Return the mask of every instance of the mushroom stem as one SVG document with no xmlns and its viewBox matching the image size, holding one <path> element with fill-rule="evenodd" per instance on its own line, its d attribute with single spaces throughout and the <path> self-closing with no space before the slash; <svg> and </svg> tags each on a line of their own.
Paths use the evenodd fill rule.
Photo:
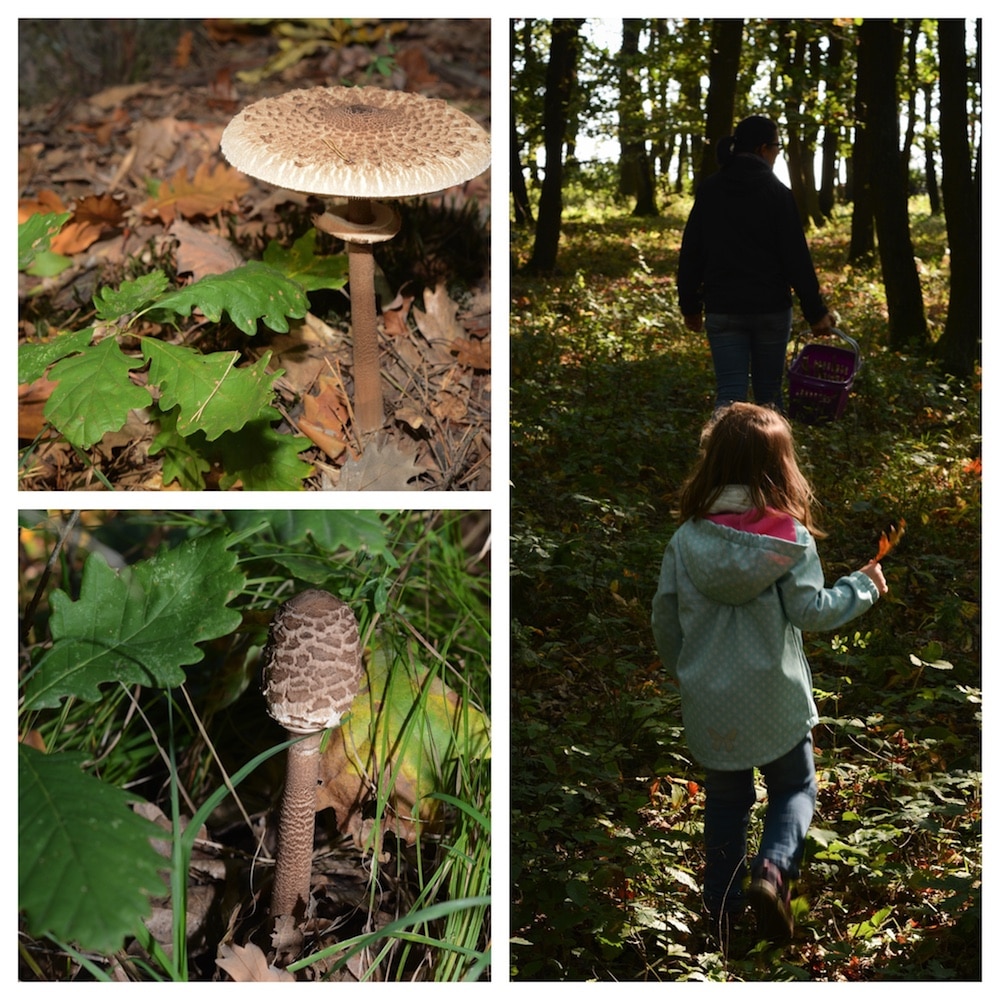
<svg viewBox="0 0 1000 1000">
<path fill-rule="evenodd" d="M 270 912 L 272 918 L 292 913 L 297 923 L 304 919 L 309 898 L 316 806 L 316 791 L 319 774 L 319 755 L 322 732 L 311 734 L 288 749 L 286 781 L 281 806 L 278 839 L 278 848 Z"/>
<path fill-rule="evenodd" d="M 378 430 L 384 424 L 384 413 L 380 371 L 374 283 L 374 261 L 372 244 L 349 242 L 345 245 L 348 252 L 353 350 L 353 371 L 355 382 L 355 415 L 360 433 L 364 435 Z M 370 200 L 366 198 L 350 198 L 347 207 L 348 222 L 364 225 L 370 224 L 374 217 Z"/>
<path fill-rule="evenodd" d="M 347 243 L 348 254 L 353 348 L 353 372 L 355 384 L 355 415 L 360 433 L 367 434 L 379 430 L 384 422 L 384 414 L 380 370 L 374 287 L 374 263 L 372 246 L 353 243 Z"/>
</svg>

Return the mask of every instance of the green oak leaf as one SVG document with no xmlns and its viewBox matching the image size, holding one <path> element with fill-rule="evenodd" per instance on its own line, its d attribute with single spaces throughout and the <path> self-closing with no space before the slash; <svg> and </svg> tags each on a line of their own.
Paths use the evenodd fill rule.
<svg viewBox="0 0 1000 1000">
<path fill-rule="evenodd" d="M 18 270 L 24 270 L 31 266 L 35 260 L 36 256 L 49 250 L 51 237 L 57 234 L 63 225 L 72 216 L 71 211 L 62 213 L 35 213 L 18 226 Z"/>
<path fill-rule="evenodd" d="M 82 448 L 89 448 L 103 437 L 106 432 L 119 429 L 124 425 L 130 410 L 149 406 L 151 398 L 147 390 L 133 384 L 128 376 L 128 371 L 143 366 L 144 360 L 129 358 L 122 353 L 115 338 L 109 337 L 79 354 L 57 361 L 48 377 L 58 383 L 45 406 L 44 415 L 72 444 Z"/>
<path fill-rule="evenodd" d="M 89 327 L 82 330 L 62 333 L 43 343 L 24 343 L 18 346 L 18 384 L 31 383 L 42 376 L 50 365 L 64 357 L 84 351 L 89 345 L 93 335 L 93 328 Z"/>
<path fill-rule="evenodd" d="M 209 275 L 190 285 L 161 297 L 148 312 L 151 317 L 158 318 L 169 312 L 187 317 L 196 307 L 212 322 L 218 322 L 226 311 L 235 325 L 247 335 L 255 335 L 257 321 L 261 320 L 275 332 L 288 332 L 287 317 L 302 318 L 308 310 L 308 300 L 302 286 L 275 269 L 261 262 L 251 261 L 222 274 Z"/>
<path fill-rule="evenodd" d="M 169 284 L 169 279 L 163 271 L 157 270 L 130 280 L 123 281 L 118 290 L 103 286 L 93 297 L 97 317 L 103 321 L 109 322 L 145 308 L 156 301 L 166 290 Z"/>
<path fill-rule="evenodd" d="M 177 415 L 174 411 L 160 415 L 160 430 L 147 450 L 151 456 L 162 455 L 161 474 L 162 482 L 165 486 L 176 480 L 183 490 L 202 490 L 206 487 L 204 477 L 211 469 L 211 464 L 204 455 L 201 435 L 181 436 L 176 429 Z"/>
<path fill-rule="evenodd" d="M 339 571 L 338 554 L 356 553 L 363 550 L 373 556 L 380 556 L 393 566 L 398 565 L 389 545 L 384 521 L 378 510 L 280 510 L 250 511 L 238 510 L 226 511 L 226 517 L 235 532 L 244 533 L 254 531 L 254 549 L 287 570 L 294 578 L 322 587 L 328 586 Z"/>
<path fill-rule="evenodd" d="M 270 242 L 263 255 L 264 262 L 298 283 L 308 291 L 342 288 L 348 281 L 348 260 L 346 254 L 316 256 L 317 229 L 311 228 L 287 250 L 274 240 Z"/>
<path fill-rule="evenodd" d="M 82 754 L 44 754 L 20 743 L 18 749 L 18 906 L 33 937 L 50 934 L 58 940 L 77 943 L 81 948 L 107 954 L 119 949 L 150 912 L 149 895 L 163 892 L 164 884 L 157 870 L 166 864 L 149 842 L 151 836 L 163 837 L 163 830 L 130 810 L 128 794 L 81 771 Z"/>
<path fill-rule="evenodd" d="M 153 338 L 144 338 L 142 342 L 143 355 L 150 361 L 150 382 L 160 388 L 159 408 L 165 412 L 178 408 L 175 430 L 183 436 L 200 430 L 210 442 L 228 431 L 237 431 L 248 422 L 266 415 L 274 420 L 278 415 L 271 407 L 274 381 L 282 372 L 268 373 L 266 369 L 271 355 L 267 350 L 254 365 L 237 368 L 238 352 L 222 352 L 205 355 L 189 348 L 168 344 Z"/>
<path fill-rule="evenodd" d="M 242 616 L 225 604 L 241 591 L 245 580 L 223 534 L 219 533 L 187 541 L 116 573 L 99 554 L 92 554 L 85 563 L 79 600 L 73 601 L 64 591 L 55 590 L 50 601 L 52 644 L 27 682 L 23 706 L 28 709 L 55 707 L 67 695 L 91 702 L 101 698 L 100 685 L 113 682 L 168 688 L 180 685 L 186 679 L 182 667 L 202 660 L 203 652 L 197 643 L 228 634 L 238 626 Z"/>
<path fill-rule="evenodd" d="M 270 426 L 269 420 L 259 420 L 249 423 L 239 431 L 224 435 L 218 439 L 218 455 L 225 471 L 219 482 L 222 489 L 230 489 L 238 485 L 244 490 L 302 490 L 302 481 L 313 473 L 313 467 L 299 458 L 299 454 L 311 446 L 311 442 L 305 437 L 279 433 Z"/>
</svg>

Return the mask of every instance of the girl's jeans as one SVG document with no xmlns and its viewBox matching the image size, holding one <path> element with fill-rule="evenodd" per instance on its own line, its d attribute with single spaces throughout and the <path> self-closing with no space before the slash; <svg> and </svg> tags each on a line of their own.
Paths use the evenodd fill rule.
<svg viewBox="0 0 1000 1000">
<path fill-rule="evenodd" d="M 762 406 L 771 405 L 783 411 L 782 388 L 787 348 L 792 322 L 792 309 L 760 314 L 706 314 L 705 325 L 711 351 L 717 384 L 716 407 L 735 401 L 748 401 L 749 387 L 752 382 L 755 403 Z"/>
<path fill-rule="evenodd" d="M 710 913 L 739 912 L 745 904 L 744 881 L 747 875 L 747 831 L 750 812 L 755 802 L 754 771 L 749 769 L 738 771 L 707 770 L 705 778 L 706 805 L 704 826 L 706 857 L 704 900 Z M 790 878 L 798 877 L 805 839 L 814 811 L 817 790 L 811 732 L 797 746 L 780 758 L 760 768 L 767 787 L 768 805 L 757 858 L 750 870 L 755 870 L 763 859 L 768 859 Z"/>
</svg>

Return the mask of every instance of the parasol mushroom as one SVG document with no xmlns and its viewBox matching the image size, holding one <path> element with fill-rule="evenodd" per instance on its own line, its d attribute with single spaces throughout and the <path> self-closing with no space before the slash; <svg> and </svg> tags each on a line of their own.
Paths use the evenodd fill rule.
<svg viewBox="0 0 1000 1000">
<path fill-rule="evenodd" d="M 307 590 L 286 601 L 275 615 L 263 659 L 263 690 L 269 714 L 292 736 L 307 736 L 288 748 L 286 779 L 280 814 L 277 856 L 270 916 L 292 915 L 298 922 L 304 917 L 309 897 L 320 749 L 323 730 L 337 727 L 350 707 L 361 683 L 362 667 L 357 621 L 351 609 L 342 601 L 323 591 Z"/>
<path fill-rule="evenodd" d="M 263 99 L 243 109 L 225 128 L 221 142 L 222 153 L 237 169 L 267 182 L 305 193 L 347 197 L 347 206 L 331 209 L 314 220 L 317 227 L 345 241 L 348 253 L 355 385 L 355 416 L 362 435 L 379 429 L 384 423 L 375 310 L 373 244 L 393 238 L 400 225 L 394 210 L 373 200 L 431 193 L 463 182 L 485 171 L 490 161 L 490 136 L 472 118 L 441 100 L 373 87 L 318 87 Z"/>
</svg>

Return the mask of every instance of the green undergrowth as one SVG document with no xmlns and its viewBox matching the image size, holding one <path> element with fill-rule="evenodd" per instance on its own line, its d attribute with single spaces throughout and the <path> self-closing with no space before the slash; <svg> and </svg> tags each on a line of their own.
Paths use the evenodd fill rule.
<svg viewBox="0 0 1000 1000">
<path fill-rule="evenodd" d="M 490 525 L 478 513 L 248 510 L 227 512 L 21 513 L 21 640 L 18 769 L 18 888 L 20 977 L 32 980 L 219 980 L 220 944 L 267 948 L 266 904 L 287 734 L 267 717 L 259 685 L 260 653 L 274 609 L 293 594 L 312 586 L 334 593 L 354 609 L 365 647 L 365 682 L 341 728 L 355 756 L 338 771 L 338 784 L 353 782 L 363 820 L 321 809 L 316 822 L 329 841 L 321 856 L 340 852 L 346 889 L 357 885 L 357 901 L 328 921 L 338 930 L 309 945 L 292 971 L 307 979 L 347 978 L 464 980 L 490 978 L 490 677 L 489 571 L 466 540 L 486 537 Z M 206 857 L 224 861 L 225 878 L 205 876 Z M 315 889 L 319 913 L 340 898 Z M 264 961 L 252 978 L 269 978 Z"/>
<path fill-rule="evenodd" d="M 700 772 L 684 744 L 677 693 L 659 668 L 648 628 L 661 553 L 675 526 L 670 507 L 695 455 L 698 431 L 711 412 L 714 384 L 706 342 L 682 328 L 673 281 L 681 229 L 690 203 L 680 199 L 649 220 L 572 200 L 565 217 L 557 276 L 536 279 L 517 272 L 531 251 L 529 233 L 515 233 L 513 244 L 512 409 L 512 976 L 517 980 L 862 980 L 977 979 L 980 973 L 980 385 L 947 377 L 927 358 L 888 351 L 884 296 L 877 269 L 845 266 L 850 220 L 841 217 L 809 238 L 823 285 L 845 331 L 860 342 L 863 360 L 844 416 L 834 423 L 795 426 L 801 460 L 822 501 L 820 550 L 829 582 L 873 556 L 881 531 L 905 518 L 908 534 L 883 564 L 891 591 L 870 614 L 835 634 L 805 636 L 822 720 L 816 731 L 820 795 L 796 905 L 799 928 L 795 943 L 783 951 L 738 936 L 722 948 L 707 932 L 700 905 L 702 791 Z M 939 331 L 947 309 L 944 222 L 913 207 L 914 233 L 930 328 Z"/>
</svg>

